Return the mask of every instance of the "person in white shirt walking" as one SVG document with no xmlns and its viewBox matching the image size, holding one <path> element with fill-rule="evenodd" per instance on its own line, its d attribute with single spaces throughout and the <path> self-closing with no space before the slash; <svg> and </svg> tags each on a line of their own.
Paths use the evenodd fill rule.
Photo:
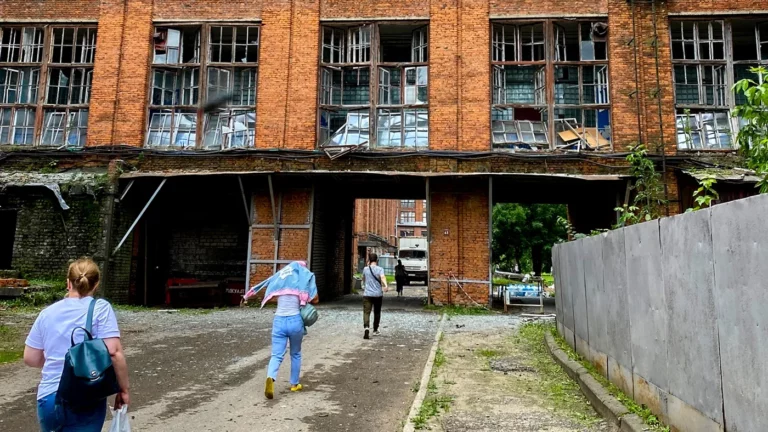
<svg viewBox="0 0 768 432">
<path fill-rule="evenodd" d="M 75 407 L 70 406 L 56 397 L 64 365 L 64 358 L 72 344 L 71 339 L 74 329 L 85 327 L 90 304 L 93 300 L 93 295 L 99 286 L 100 274 L 98 266 L 91 259 L 80 259 L 70 265 L 67 277 L 67 296 L 42 311 L 37 318 L 27 338 L 23 356 L 24 362 L 29 367 L 42 368 L 42 377 L 37 394 L 38 418 L 41 431 L 84 432 L 101 432 L 106 416 L 106 400 Z M 115 409 L 129 404 L 128 368 L 121 344 L 120 333 L 114 311 L 107 300 L 99 299 L 94 306 L 92 326 L 92 336 L 103 340 L 109 352 L 120 389 L 115 400 Z M 83 331 L 75 333 L 74 339 L 83 339 Z"/>
<path fill-rule="evenodd" d="M 364 331 L 364 339 L 370 339 L 370 315 L 372 309 L 374 314 L 373 335 L 380 335 L 379 329 L 382 303 L 384 293 L 388 291 L 387 280 L 383 269 L 378 266 L 378 255 L 372 252 L 369 257 L 369 263 L 363 271 L 363 280 L 364 288 L 363 303 L 364 309 L 363 313 Z"/>
</svg>

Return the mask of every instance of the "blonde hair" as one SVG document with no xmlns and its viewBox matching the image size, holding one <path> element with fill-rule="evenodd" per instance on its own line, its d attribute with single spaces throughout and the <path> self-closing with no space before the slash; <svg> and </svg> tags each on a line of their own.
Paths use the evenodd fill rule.
<svg viewBox="0 0 768 432">
<path fill-rule="evenodd" d="M 70 265 L 68 270 L 67 279 L 71 282 L 72 286 L 82 297 L 92 293 L 98 287 L 100 279 L 100 271 L 98 265 L 92 260 L 88 258 L 82 258 L 75 261 Z"/>
</svg>

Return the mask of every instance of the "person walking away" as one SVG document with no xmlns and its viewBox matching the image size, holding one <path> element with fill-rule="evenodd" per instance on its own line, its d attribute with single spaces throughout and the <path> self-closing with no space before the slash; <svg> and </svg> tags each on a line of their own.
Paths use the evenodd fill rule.
<svg viewBox="0 0 768 432">
<path fill-rule="evenodd" d="M 67 297 L 46 308 L 38 315 L 27 338 L 23 356 L 24 363 L 28 366 L 42 369 L 42 377 L 37 393 L 37 403 L 38 419 L 41 431 L 84 432 L 98 432 L 102 430 L 106 415 L 106 400 L 74 406 L 57 399 L 57 392 L 64 365 L 65 356 L 72 345 L 71 338 L 74 330 L 86 326 L 87 315 L 91 302 L 95 301 L 92 323 L 92 336 L 103 340 L 109 352 L 120 389 L 115 399 L 115 410 L 130 403 L 127 362 L 124 355 L 115 314 L 110 303 L 102 299 L 94 300 L 93 295 L 99 287 L 100 271 L 96 263 L 89 259 L 80 259 L 70 264 L 67 275 Z M 74 337 L 76 342 L 84 337 L 83 331 L 77 331 Z"/>
<path fill-rule="evenodd" d="M 319 299 L 314 274 L 307 269 L 304 262 L 294 261 L 265 281 L 253 288 L 244 296 L 245 300 L 254 295 L 262 284 L 266 284 L 267 288 L 262 307 L 267 303 L 277 303 L 277 308 L 273 322 L 271 355 L 267 370 L 267 376 L 265 386 L 265 398 L 274 399 L 274 385 L 288 345 L 290 345 L 291 366 L 290 379 L 290 391 L 295 392 L 300 391 L 304 388 L 300 383 L 300 376 L 302 356 L 301 351 L 302 342 L 305 331 L 304 321 L 301 315 L 301 307 L 308 303 L 317 304 Z"/>
<path fill-rule="evenodd" d="M 403 288 L 405 284 L 406 280 L 406 273 L 405 268 L 401 261 L 398 258 L 398 264 L 395 268 L 395 274 L 396 288 L 398 297 L 401 297 L 403 293 Z"/>
<path fill-rule="evenodd" d="M 370 319 L 371 310 L 373 310 L 374 317 L 373 330 L 374 335 L 380 335 L 379 327 L 382 303 L 384 292 L 388 292 L 386 277 L 382 268 L 378 266 L 378 255 L 372 252 L 369 257 L 369 263 L 363 271 L 364 295 L 363 299 L 364 307 L 363 315 L 364 329 L 364 339 L 369 339 Z"/>
</svg>

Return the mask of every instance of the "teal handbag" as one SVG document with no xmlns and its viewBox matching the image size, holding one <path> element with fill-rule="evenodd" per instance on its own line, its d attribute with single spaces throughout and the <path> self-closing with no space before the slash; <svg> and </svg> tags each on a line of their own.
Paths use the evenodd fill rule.
<svg viewBox="0 0 768 432">
<path fill-rule="evenodd" d="M 57 399 L 65 402 L 70 405 L 86 405 L 101 401 L 114 394 L 118 393 L 120 389 L 110 355 L 105 342 L 92 336 L 92 322 L 96 299 L 93 299 L 89 306 L 85 328 L 77 327 L 71 332 L 71 347 L 65 356 L 63 369 L 57 392 Z M 80 344 L 74 344 L 74 333 L 79 329 L 83 330 L 86 336 Z"/>
<path fill-rule="evenodd" d="M 305 327 L 310 327 L 316 322 L 318 318 L 318 314 L 316 308 L 312 305 L 308 303 L 300 309 L 300 314 L 303 321 Z"/>
</svg>

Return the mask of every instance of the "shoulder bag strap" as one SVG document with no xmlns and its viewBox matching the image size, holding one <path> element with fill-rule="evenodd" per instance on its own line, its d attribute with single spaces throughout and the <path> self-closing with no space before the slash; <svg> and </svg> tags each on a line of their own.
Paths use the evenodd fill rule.
<svg viewBox="0 0 768 432">
<path fill-rule="evenodd" d="M 94 309 L 95 309 L 96 299 L 93 299 L 89 305 L 88 311 L 86 319 L 86 323 L 85 327 L 77 327 L 73 329 L 70 336 L 71 340 L 71 346 L 75 346 L 74 338 L 74 334 L 79 328 L 85 331 L 88 340 L 93 340 L 92 331 L 92 324 Z"/>
<path fill-rule="evenodd" d="M 96 299 L 92 299 L 91 303 L 90 303 L 87 315 L 86 325 L 85 330 L 90 334 L 92 334 L 92 323 L 95 306 L 97 301 Z"/>
<path fill-rule="evenodd" d="M 381 282 L 377 276 L 374 273 L 370 265 L 368 267 L 369 272 L 374 280 L 376 281 L 380 288 L 382 287 Z"/>
</svg>

